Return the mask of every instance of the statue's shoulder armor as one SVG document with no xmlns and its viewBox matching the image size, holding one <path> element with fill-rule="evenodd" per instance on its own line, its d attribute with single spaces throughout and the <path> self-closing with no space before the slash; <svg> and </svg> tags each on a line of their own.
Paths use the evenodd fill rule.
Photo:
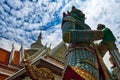
<svg viewBox="0 0 120 80">
<path fill-rule="evenodd" d="M 76 23 L 74 24 L 79 24 L 79 25 L 83 26 L 84 30 L 91 30 L 91 28 L 85 23 L 75 19 L 74 18 L 70 16 L 67 16 L 63 18 L 63 24 L 68 21 L 71 22 Z"/>
<path fill-rule="evenodd" d="M 84 25 L 84 29 L 87 30 L 91 30 L 90 26 L 88 26 L 85 22 Z"/>
</svg>

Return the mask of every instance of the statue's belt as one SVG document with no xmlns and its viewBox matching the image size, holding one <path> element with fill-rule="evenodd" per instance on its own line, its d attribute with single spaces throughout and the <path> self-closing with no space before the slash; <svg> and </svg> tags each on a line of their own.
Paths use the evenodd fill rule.
<svg viewBox="0 0 120 80">
<path fill-rule="evenodd" d="M 69 45 L 69 46 L 67 50 L 66 51 L 66 56 L 72 51 L 76 49 L 87 50 L 89 52 L 96 53 L 94 51 L 94 47 L 88 43 L 80 43 L 82 44 L 78 44 L 72 45 L 73 44 Z"/>
</svg>

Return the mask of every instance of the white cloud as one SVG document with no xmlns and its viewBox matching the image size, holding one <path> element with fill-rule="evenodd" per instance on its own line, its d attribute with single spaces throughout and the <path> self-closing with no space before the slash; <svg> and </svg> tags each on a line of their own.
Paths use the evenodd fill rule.
<svg viewBox="0 0 120 80">
<path fill-rule="evenodd" d="M 120 6 L 120 5 L 115 2 L 116 1 L 110 0 L 97 0 L 93 1 L 95 0 L 90 0 L 87 4 L 86 9 L 85 7 L 84 11 L 86 14 L 87 18 L 86 23 L 87 23 L 94 29 L 95 29 L 97 24 L 99 23 L 103 23 L 107 26 L 108 26 L 112 29 L 113 26 L 115 29 L 115 25 L 114 27 L 115 23 L 116 25 L 115 20 L 113 20 L 115 17 L 116 21 L 119 16 L 120 18 L 120 15 L 117 14 L 120 14 L 118 11 Z"/>
<path fill-rule="evenodd" d="M 109 60 L 110 56 L 108 51 L 103 58 L 104 62 L 109 70 L 110 71 L 112 66 L 113 66 L 110 62 Z"/>
<path fill-rule="evenodd" d="M 13 8 L 14 9 L 18 9 L 22 8 L 21 1 L 19 0 L 6 0 L 7 3 L 9 7 Z"/>
<path fill-rule="evenodd" d="M 62 41 L 61 34 L 62 34 L 61 31 L 60 26 L 62 25 L 58 24 L 60 25 L 56 25 L 55 28 L 54 32 L 50 33 L 52 32 L 46 31 L 42 32 L 43 36 L 43 37 L 42 41 L 45 46 L 46 42 L 49 46 L 51 44 L 52 49 L 54 47 Z"/>
<path fill-rule="evenodd" d="M 0 43 L 1 47 L 0 45 L 0 48 L 2 48 L 6 50 L 11 51 L 12 49 L 12 44 L 14 43 L 15 49 L 15 50 L 19 50 L 20 48 L 20 44 L 16 43 L 10 41 L 5 39 L 0 39 L 0 42 L 2 42 L 4 43 Z M 5 42 L 3 42 L 3 41 L 4 41 Z"/>
</svg>

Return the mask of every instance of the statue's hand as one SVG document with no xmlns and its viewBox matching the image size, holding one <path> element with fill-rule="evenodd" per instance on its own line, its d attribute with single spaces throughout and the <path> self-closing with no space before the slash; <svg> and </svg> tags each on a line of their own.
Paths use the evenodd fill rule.
<svg viewBox="0 0 120 80">
<path fill-rule="evenodd" d="M 116 39 L 111 30 L 107 28 L 104 28 L 102 31 L 104 35 L 103 37 L 103 41 L 106 42 L 115 42 L 116 40 Z"/>
<path fill-rule="evenodd" d="M 111 30 L 107 28 L 103 29 L 102 31 L 104 35 L 103 38 L 102 43 L 107 46 L 108 49 L 112 49 L 116 48 L 116 44 L 115 43 L 116 39 L 113 34 Z"/>
</svg>

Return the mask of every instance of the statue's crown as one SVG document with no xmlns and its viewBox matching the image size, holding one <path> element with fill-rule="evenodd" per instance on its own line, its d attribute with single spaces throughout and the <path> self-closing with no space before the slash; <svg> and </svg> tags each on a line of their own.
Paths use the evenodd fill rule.
<svg viewBox="0 0 120 80">
<path fill-rule="evenodd" d="M 73 13 L 79 13 L 79 17 L 80 16 L 85 19 L 85 14 L 83 14 L 83 12 L 75 7 L 76 6 L 72 6 L 72 10 L 69 12 L 68 10 L 67 14 L 70 15 Z"/>
</svg>

